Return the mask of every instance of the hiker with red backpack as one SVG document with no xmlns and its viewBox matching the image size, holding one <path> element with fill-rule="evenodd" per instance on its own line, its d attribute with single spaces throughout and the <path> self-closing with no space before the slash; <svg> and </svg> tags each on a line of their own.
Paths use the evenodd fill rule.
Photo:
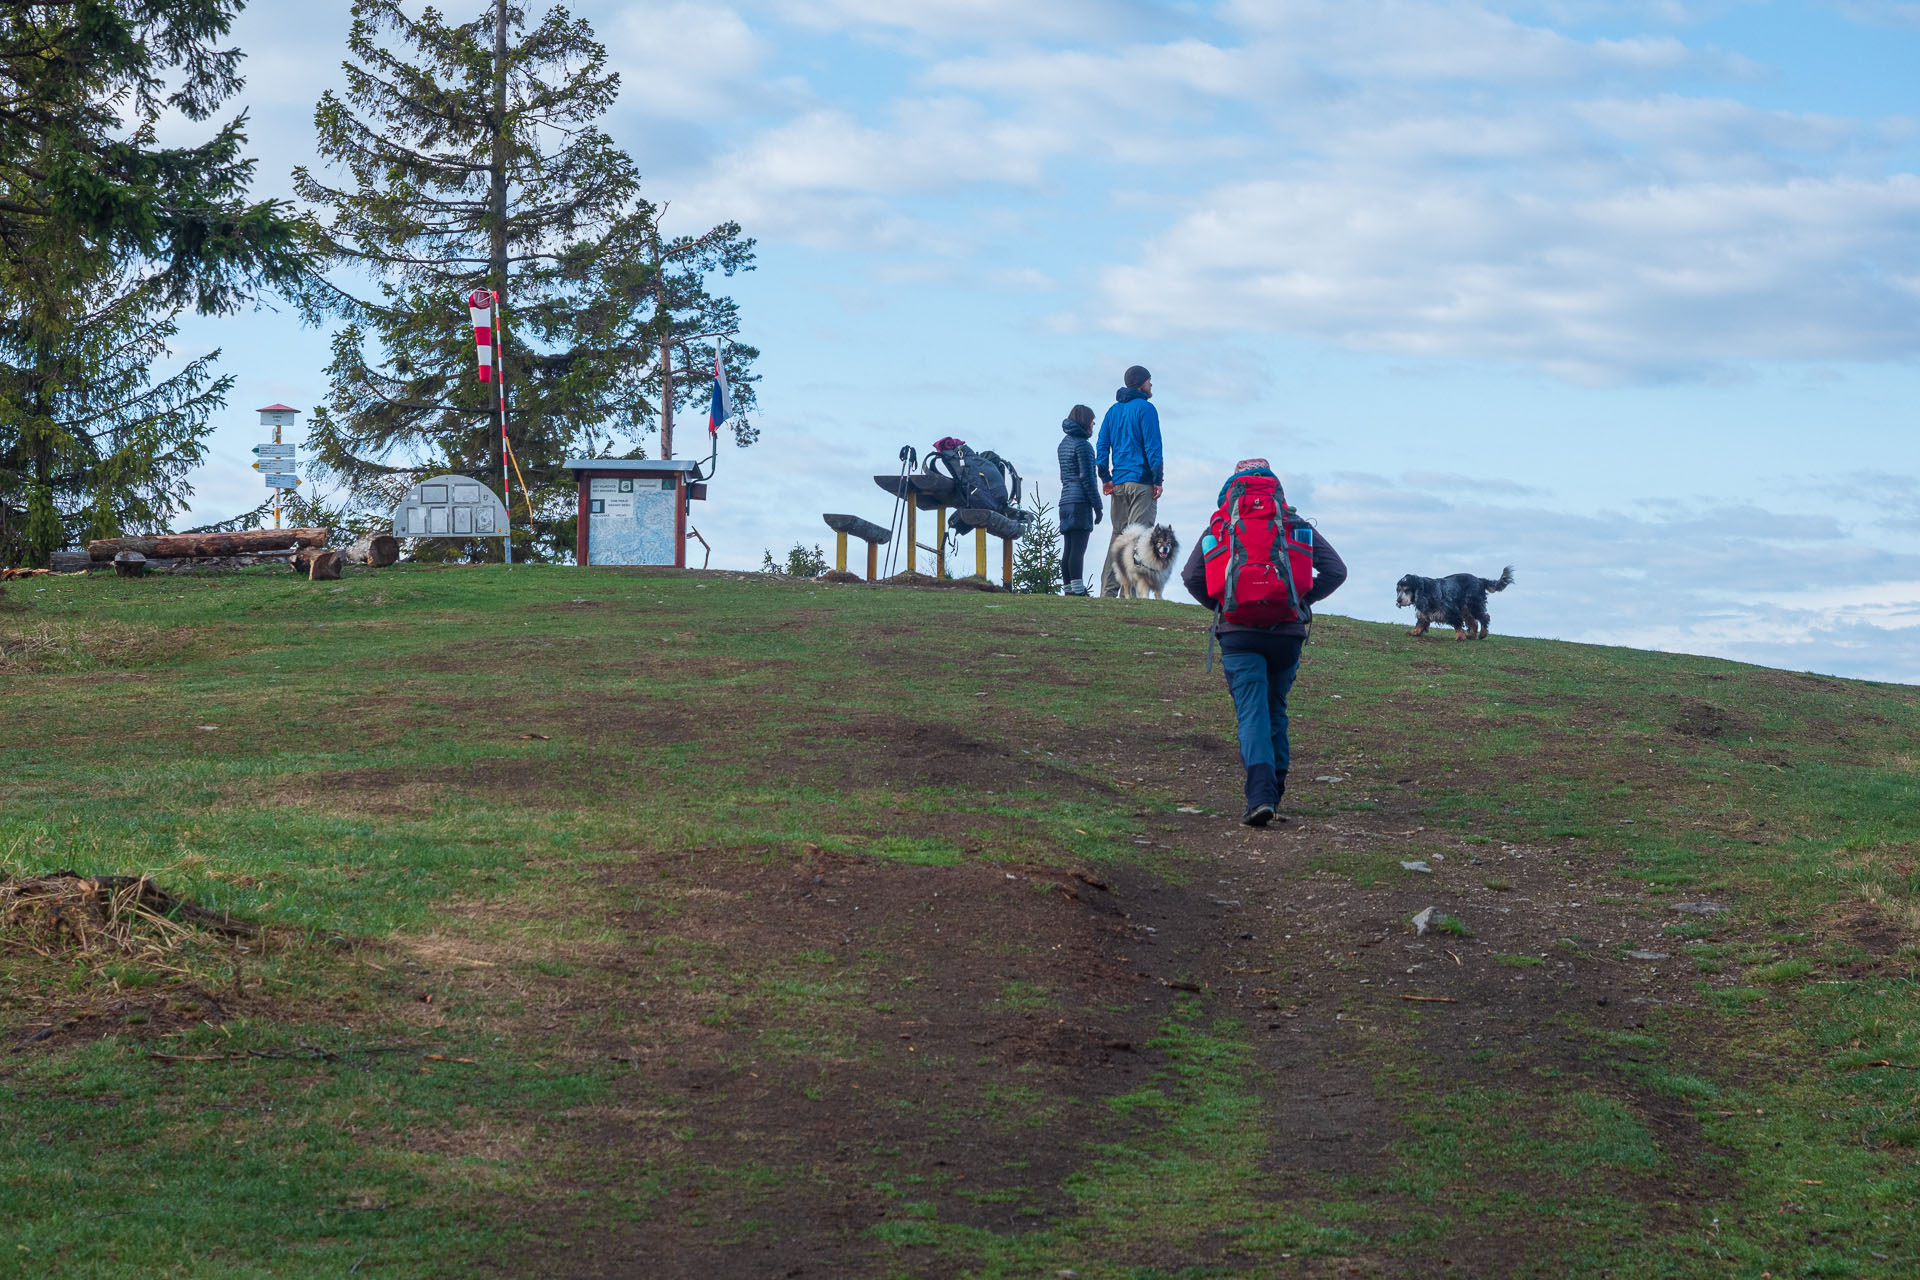
<svg viewBox="0 0 1920 1280">
<path fill-rule="evenodd" d="M 1347 578 L 1347 568 L 1337 552 L 1286 501 L 1280 483 L 1264 458 L 1241 460 L 1220 491 L 1219 504 L 1205 535 L 1196 543 L 1182 571 L 1182 581 L 1195 599 L 1216 613 L 1212 631 L 1220 646 L 1224 674 L 1234 703 L 1243 764 L 1246 772 L 1244 824 L 1261 828 L 1273 819 L 1283 796 L 1290 762 L 1287 703 L 1311 620 L 1311 605 L 1333 593 Z"/>
</svg>

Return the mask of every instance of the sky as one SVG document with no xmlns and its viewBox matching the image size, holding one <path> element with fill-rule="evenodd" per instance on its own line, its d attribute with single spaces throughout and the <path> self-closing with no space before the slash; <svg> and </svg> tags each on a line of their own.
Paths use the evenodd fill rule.
<svg viewBox="0 0 1920 1280">
<path fill-rule="evenodd" d="M 760 360 L 759 444 L 722 450 L 709 501 L 693 508 L 716 568 L 751 569 L 796 543 L 833 545 L 819 513 L 848 510 L 885 524 L 890 503 L 870 477 L 894 469 L 899 448 L 953 434 L 1008 456 L 1051 500 L 1060 421 L 1076 402 L 1104 412 L 1130 363 L 1151 368 L 1168 463 L 1161 515 L 1190 544 L 1236 459 L 1263 455 L 1353 573 L 1327 611 L 1393 621 L 1393 584 L 1403 573 L 1517 573 L 1491 610 L 1499 633 L 1669 650 L 1863 678 L 1920 683 L 1920 76 L 1920 0 L 737 0 L 579 0 L 624 81 L 606 128 L 636 159 L 671 233 L 736 219 L 758 242 L 758 270 L 728 283 Z M 179 359 L 216 347 L 239 382 L 198 474 L 191 522 L 223 518 L 258 502 L 256 406 L 321 402 L 328 337 L 275 301 L 238 317 L 182 319 Z M 313 163 L 311 112 L 323 89 L 339 85 L 350 5 L 255 3 L 236 24 L 259 195 L 291 196 L 291 168 Z"/>
</svg>

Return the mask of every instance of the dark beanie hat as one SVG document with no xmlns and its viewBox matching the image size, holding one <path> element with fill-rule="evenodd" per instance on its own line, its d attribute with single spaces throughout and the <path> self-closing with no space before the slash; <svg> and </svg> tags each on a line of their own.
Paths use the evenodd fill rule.
<svg viewBox="0 0 1920 1280">
<path fill-rule="evenodd" d="M 1128 368 L 1123 376 L 1123 383 L 1126 388 L 1137 389 L 1151 380 L 1151 373 L 1143 366 L 1135 365 Z"/>
</svg>

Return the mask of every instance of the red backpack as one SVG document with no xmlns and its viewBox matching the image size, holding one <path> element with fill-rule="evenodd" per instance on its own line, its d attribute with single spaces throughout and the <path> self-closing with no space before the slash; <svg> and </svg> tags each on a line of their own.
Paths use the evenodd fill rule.
<svg viewBox="0 0 1920 1280">
<path fill-rule="evenodd" d="M 1312 529 L 1287 506 L 1278 480 L 1267 476 L 1243 476 L 1232 481 L 1208 528 L 1212 544 L 1204 553 L 1206 587 L 1224 621 L 1237 625 L 1266 628 L 1300 620 L 1305 614 L 1301 598 L 1311 590 L 1313 578 Z"/>
</svg>

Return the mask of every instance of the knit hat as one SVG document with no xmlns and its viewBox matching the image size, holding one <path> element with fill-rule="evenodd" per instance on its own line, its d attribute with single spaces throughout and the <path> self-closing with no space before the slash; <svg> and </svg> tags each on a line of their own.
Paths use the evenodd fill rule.
<svg viewBox="0 0 1920 1280">
<path fill-rule="evenodd" d="M 1257 469 L 1271 469 L 1267 460 L 1263 458 L 1251 458 L 1241 460 L 1235 464 L 1234 471 L 1239 472 Z"/>
<path fill-rule="evenodd" d="M 1151 373 L 1143 366 L 1136 365 L 1128 367 L 1123 376 L 1123 383 L 1126 388 L 1137 389 L 1151 380 Z"/>
</svg>

